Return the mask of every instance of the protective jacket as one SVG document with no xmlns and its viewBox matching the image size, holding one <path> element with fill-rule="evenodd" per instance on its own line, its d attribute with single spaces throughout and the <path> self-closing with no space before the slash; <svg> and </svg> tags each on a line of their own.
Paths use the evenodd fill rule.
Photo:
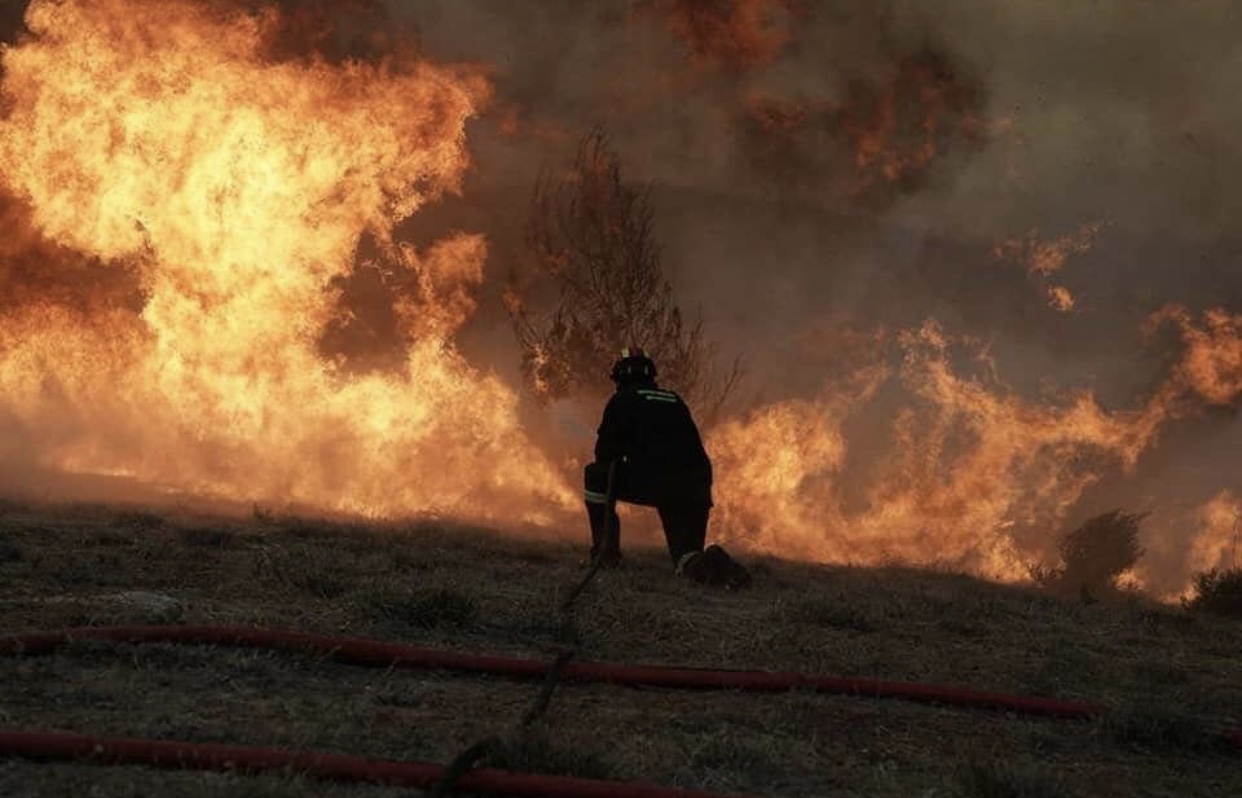
<svg viewBox="0 0 1242 798">
<path fill-rule="evenodd" d="M 619 386 L 604 409 L 595 447 L 595 462 L 605 464 L 618 458 L 623 464 L 624 481 L 622 491 L 627 500 L 658 506 L 669 499 L 711 504 L 712 467 L 689 409 L 679 395 L 672 391 L 660 388 L 653 380 Z"/>
</svg>

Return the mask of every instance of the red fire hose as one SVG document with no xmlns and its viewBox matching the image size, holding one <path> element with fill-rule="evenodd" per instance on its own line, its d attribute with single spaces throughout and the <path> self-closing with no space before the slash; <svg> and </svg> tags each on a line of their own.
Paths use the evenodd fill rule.
<svg viewBox="0 0 1242 798">
<path fill-rule="evenodd" d="M 233 745 L 102 737 L 65 733 L 36 732 L 0 729 L 0 752 L 33 759 L 86 760 L 107 764 L 136 764 L 174 769 L 258 772 L 290 769 L 328 780 L 421 788 L 433 786 L 442 779 L 447 768 L 433 763 L 380 760 L 356 756 Z M 721 798 L 708 793 L 644 784 L 520 773 L 491 769 L 480 769 L 465 773 L 456 784 L 462 792 L 557 798 Z"/>
<path fill-rule="evenodd" d="M 0 654 L 42 654 L 75 640 L 101 640 L 124 643 L 163 642 L 266 648 L 313 652 L 346 663 L 384 667 L 433 668 L 523 678 L 542 678 L 550 668 L 547 660 L 461 653 L 359 638 L 327 636 L 299 632 L 233 627 L 141 626 L 137 627 L 84 627 L 59 631 L 0 637 Z M 793 672 L 742 671 L 649 666 L 632 666 L 573 660 L 561 668 L 560 680 L 683 689 L 729 689 L 757 692 L 785 692 L 793 689 L 989 709 L 1070 719 L 1086 719 L 1106 713 L 1102 705 L 1005 694 L 961 688 L 862 678 L 848 678 Z"/>
<path fill-rule="evenodd" d="M 143 764 L 177 768 L 267 770 L 292 767 L 325 778 L 425 787 L 439 782 L 446 768 L 430 763 L 395 762 L 329 754 L 224 745 L 103 738 L 69 734 L 0 730 L 0 753 L 39 758 L 73 759 L 90 758 L 105 762 Z M 138 627 L 92 627 L 0 637 L 0 655 L 44 654 L 75 640 L 100 640 L 129 643 L 160 642 L 256 647 L 313 652 L 347 663 L 388 667 L 435 668 L 514 677 L 544 677 L 554 665 L 546 660 L 467 654 L 358 638 L 324 636 L 298 632 L 231 627 L 142 626 Z M 992 709 L 1059 718 L 1085 719 L 1103 715 L 1108 709 L 1096 704 L 977 691 L 964 688 L 787 672 L 737 671 L 570 662 L 562 664 L 559 676 L 564 680 L 678 688 L 729 689 L 772 692 L 796 689 Z M 480 770 L 467 773 L 459 782 L 461 789 L 519 796 L 534 795 L 597 798 L 709 798 L 706 794 L 646 785 Z M 1242 750 L 1242 729 L 1224 732 L 1223 739 Z"/>
</svg>

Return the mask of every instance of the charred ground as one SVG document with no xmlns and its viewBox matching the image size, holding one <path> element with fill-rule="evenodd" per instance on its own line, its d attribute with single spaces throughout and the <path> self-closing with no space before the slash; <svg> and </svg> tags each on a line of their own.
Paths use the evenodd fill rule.
<svg viewBox="0 0 1242 798">
<path fill-rule="evenodd" d="M 617 662 L 792 670 L 921 681 L 1107 703 L 1117 711 L 1101 722 L 1058 722 L 903 703 L 807 694 L 749 695 L 567 685 L 507 765 L 523 769 L 695 787 L 728 794 L 807 795 L 1109 796 L 1226 795 L 1242 791 L 1237 755 L 1216 747 L 1216 730 L 1242 724 L 1242 625 L 1127 598 L 1085 604 L 945 572 L 812 566 L 767 559 L 756 562 L 757 587 L 739 596 L 704 591 L 672 579 L 662 550 L 633 550 L 625 569 L 607 573 L 580 599 L 577 614 L 585 658 Z M 257 514 L 242 520 L 97 506 L 45 507 L 11 503 L 0 508 L 0 583 L 4 633 L 115 623 L 245 624 L 378 637 L 470 651 L 549 656 L 562 644 L 555 604 L 581 573 L 582 546 L 510 538 L 496 532 L 431 522 L 368 525 Z M 0 659 L 0 722 L 9 727 L 307 748 L 384 757 L 446 761 L 481 737 L 512 731 L 537 690 L 531 683 L 423 671 L 382 671 L 337 664 L 311 656 L 205 647 L 131 646 L 80 643 L 52 656 Z M 324 784 L 295 775 L 252 777 L 2 760 L 0 793 L 12 796 L 176 794 L 190 796 L 398 795 L 409 791 Z M 125 595 L 154 592 L 178 603 L 153 608 Z"/>
</svg>

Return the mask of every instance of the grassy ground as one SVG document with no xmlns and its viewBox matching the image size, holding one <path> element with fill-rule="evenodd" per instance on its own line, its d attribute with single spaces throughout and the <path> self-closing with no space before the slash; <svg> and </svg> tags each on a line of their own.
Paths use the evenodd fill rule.
<svg viewBox="0 0 1242 798">
<path fill-rule="evenodd" d="M 1242 757 L 1216 744 L 1218 729 L 1242 724 L 1242 625 L 1128 598 L 1085 604 L 949 573 L 811 566 L 770 560 L 755 561 L 756 587 L 743 595 L 711 592 L 675 580 L 662 550 L 639 550 L 616 572 L 606 572 L 579 600 L 577 616 L 585 658 L 619 662 L 794 670 L 921 681 L 1107 703 L 1117 712 L 1096 722 L 1053 721 L 844 696 L 695 693 L 588 685 L 563 686 L 546 714 L 501 763 L 524 769 L 699 788 L 730 794 L 786 796 L 961 796 L 965 798 L 1242 795 Z M 552 656 L 563 640 L 555 603 L 580 576 L 583 545 L 509 539 L 493 532 L 423 523 L 369 526 L 265 517 L 235 520 L 95 507 L 50 508 L 0 504 L 0 633 L 119 623 L 247 624 L 367 636 L 473 651 Z M 538 684 L 426 671 L 388 671 L 337 664 L 309 655 L 203 647 L 79 643 L 48 657 L 0 658 L 0 725 L 143 737 L 302 747 L 391 758 L 447 761 L 465 746 L 490 734 L 512 735 Z M 257 777 L 0 760 L 0 796 L 396 796 L 410 791 L 320 783 L 294 774 Z M 175 598 L 168 606 L 147 606 L 134 591 Z"/>
</svg>

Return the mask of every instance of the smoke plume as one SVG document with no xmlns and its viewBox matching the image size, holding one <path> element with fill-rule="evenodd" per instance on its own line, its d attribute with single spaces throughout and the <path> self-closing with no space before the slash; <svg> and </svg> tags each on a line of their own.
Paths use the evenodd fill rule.
<svg viewBox="0 0 1242 798">
<path fill-rule="evenodd" d="M 211 207 L 233 215 L 209 232 L 234 240 L 237 225 L 276 236 L 266 250 L 233 250 L 237 267 L 268 279 L 261 298 L 287 324 L 252 328 L 287 359 L 272 363 L 242 343 L 191 353 L 226 381 L 206 387 L 193 368 L 172 380 L 202 416 L 139 432 L 124 406 L 86 412 L 98 390 L 149 403 L 170 398 L 169 314 L 188 324 L 196 261 L 215 240 L 148 213 L 148 205 L 199 199 L 187 177 L 214 168 L 248 191 L 265 187 L 188 144 L 157 157 L 125 137 L 84 150 L 104 165 L 94 174 L 81 151 L 41 152 L 32 124 L 49 110 L 30 58 L 94 25 L 124 41 L 155 4 L 115 0 L 93 17 L 68 0 L 0 10 L 4 68 L 0 216 L 11 233 L 0 245 L 0 374 L 13 373 L 0 414 L 25 456 L 43 465 L 174 479 L 178 488 L 381 513 L 439 509 L 476 515 L 480 504 L 520 494 L 531 518 L 565 507 L 599 408 L 532 408 L 522 394 L 501 290 L 525 256 L 522 230 L 536 177 L 566 167 L 582 134 L 606 125 L 630 180 L 651 184 L 666 268 L 684 306 L 701 309 L 709 337 L 749 366 L 731 418 L 706 433 L 718 470 L 716 533 L 759 549 L 825 560 L 938 562 L 1017 579 L 1080 519 L 1114 506 L 1149 512 L 1138 579 L 1161 595 L 1181 590 L 1193 569 L 1213 560 L 1241 485 L 1230 464 L 1242 434 L 1234 410 L 1242 383 L 1242 281 L 1235 221 L 1242 209 L 1241 15 L 1228 0 L 1165 4 L 957 0 L 808 3 L 797 0 L 612 0 L 608 2 L 179 2 L 180 45 L 212 43 L 186 32 L 203 25 L 216 32 L 214 66 L 252 88 L 305 79 L 243 107 L 263 120 L 254 139 L 324 159 L 279 161 L 282 178 L 312 187 L 274 197 L 296 212 L 222 201 Z M 66 341 L 85 373 L 109 363 L 110 380 L 36 378 L 34 341 Z M 106 213 L 132 187 L 122 155 L 171 172 L 115 220 Z M 147 102 L 168 110 L 196 91 L 154 72 L 132 78 Z M 419 368 L 464 404 L 483 394 L 487 411 L 466 421 L 422 385 Z M 242 395 L 248 434 L 207 435 L 196 425 L 237 423 L 211 408 Z M 212 296 L 227 317 L 257 299 L 243 283 L 220 283 Z M 277 474 L 301 457 L 332 464 L 310 476 L 247 480 L 251 469 Z M 101 228 L 59 221 L 67 201 L 98 205 Z M 503 447 L 534 453 L 545 473 L 528 485 Z M 302 284 L 250 262 L 263 257 L 295 258 Z M 188 466 L 151 453 L 160 436 L 193 453 Z M 310 392 L 295 424 L 272 421 L 301 391 Z M 464 424 L 499 425 L 504 443 L 484 444 Z M 427 482 L 392 501 L 381 486 L 416 478 Z M 377 454 L 395 427 L 403 455 Z M 351 412 L 358 416 L 339 439 L 326 433 Z M 98 117 L 111 124 L 128 107 L 118 100 Z M 90 192 L 43 191 L 43 182 L 82 187 Z M 365 476 L 347 476 L 360 446 Z M 130 54 L 153 61 L 172 58 L 163 50 Z M 126 433 L 96 434 L 105 417 Z M 122 86 L 99 74 L 96 94 Z M 252 154 L 242 136 L 229 157 Z M 448 480 L 444 461 L 469 477 Z M 328 140 L 340 124 L 354 137 Z"/>
</svg>

